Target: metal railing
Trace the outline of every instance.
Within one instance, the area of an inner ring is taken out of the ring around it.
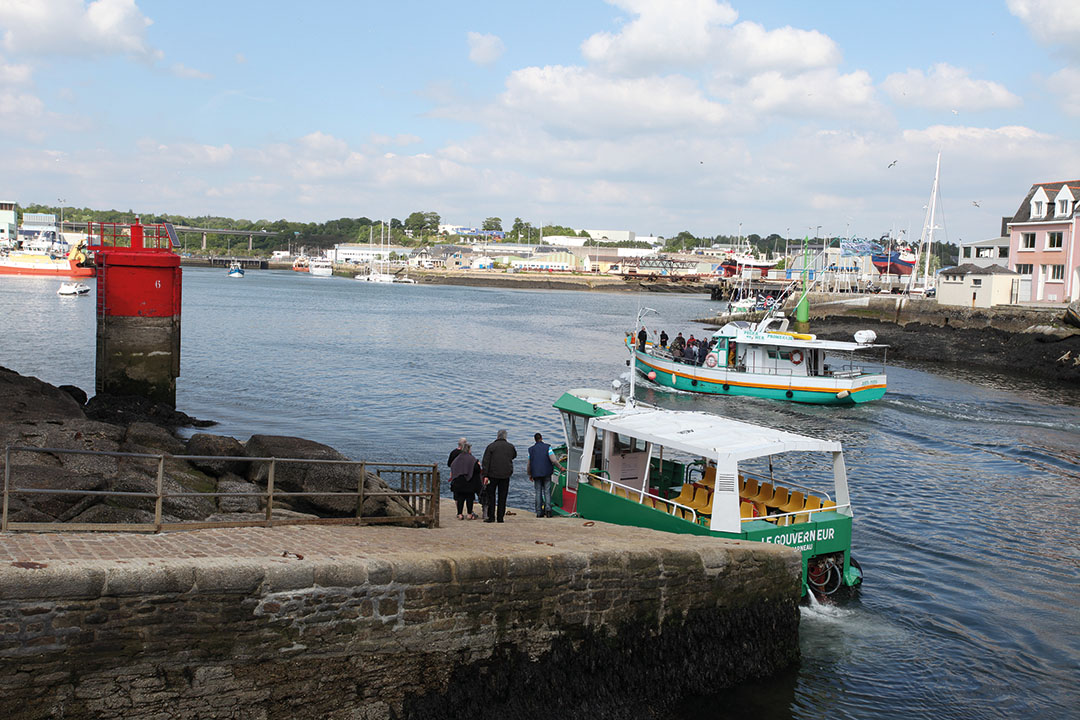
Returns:
[[[807,515],[807,522],[812,522],[813,520],[811,516],[816,513],[830,512],[834,512],[844,508],[851,508],[850,502],[847,504],[799,510],[783,513],[777,513],[760,516],[750,517],[744,517],[739,520],[743,523],[758,520],[763,520],[781,526],[787,526],[800,523],[795,523],[779,522],[790,517],[794,521],[794,516]]]
[[[424,464],[294,458],[227,456],[207,456],[98,451],[18,446],[6,446],[4,453],[4,470],[2,504],[0,508],[0,530],[64,531],[151,532],[212,528],[314,524],[319,525],[402,524],[439,527],[439,470],[436,464]],[[123,458],[156,463],[155,491],[61,489],[21,487],[16,486],[11,456],[19,452]],[[152,523],[37,522],[13,521],[9,518],[12,498],[24,495],[59,495],[110,498],[121,497],[153,501],[154,519]],[[166,463],[192,461],[266,463],[266,487],[253,492],[231,492],[169,491],[166,487]],[[165,521],[163,507],[166,499],[199,498],[213,499],[226,498],[255,498],[265,507],[259,511],[263,516],[259,520]],[[359,467],[356,491],[285,491],[276,487],[276,476],[279,464],[336,465]],[[355,498],[355,509],[346,516],[305,518],[274,516],[275,500],[306,497]],[[371,497],[397,498],[409,506],[412,514],[397,516],[363,515],[364,500]],[[365,488],[365,479],[370,471],[391,487],[389,491],[370,491]],[[383,475],[397,476],[397,490]]]
[[[661,497],[652,493],[605,478],[595,475],[589,474],[590,482],[594,479],[601,484],[602,490],[604,484],[614,487],[622,488],[628,492],[624,499],[634,501],[630,494],[639,496],[637,502],[644,505],[644,498],[648,497],[672,507],[671,509],[661,511],[674,515],[677,508],[691,513],[691,522],[697,523],[698,517],[698,513],[691,507],[679,503],[674,500]],[[617,494],[610,490],[606,490],[612,494]],[[685,513],[681,516],[685,519]]]

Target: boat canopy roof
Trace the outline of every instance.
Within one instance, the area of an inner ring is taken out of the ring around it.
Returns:
[[[745,460],[788,452],[842,452],[841,442],[822,440],[700,412],[675,411],[652,408],[633,408],[614,415],[598,417],[593,421],[596,428],[635,438],[702,457],[739,462]]]
[[[742,327],[733,327],[733,324],[729,324],[714,333],[713,339],[733,338],[738,342],[749,344],[774,346],[790,348],[831,350],[838,351],[852,351],[879,348],[888,348],[886,344],[862,343],[843,341],[837,341],[818,339],[812,335],[789,334],[774,332],[762,332]]]

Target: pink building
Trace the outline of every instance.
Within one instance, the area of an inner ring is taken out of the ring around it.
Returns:
[[[1076,205],[1080,197],[1080,180],[1042,183],[1033,185],[1014,217],[1004,219],[1009,238],[1009,267],[1020,276],[1017,301],[1066,302],[1080,298],[1080,218]]]

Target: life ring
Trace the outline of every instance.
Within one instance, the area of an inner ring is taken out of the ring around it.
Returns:
[[[717,366],[717,361],[715,356],[711,354],[706,357],[705,361],[705,365],[711,368]]]
[[[803,354],[801,350],[795,349],[790,354],[790,360],[793,365],[798,365],[802,363],[803,359]]]

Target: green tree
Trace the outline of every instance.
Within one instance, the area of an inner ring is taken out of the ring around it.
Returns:
[[[488,231],[502,231],[502,220],[498,217],[489,217],[484,220],[482,224],[482,229]]]

